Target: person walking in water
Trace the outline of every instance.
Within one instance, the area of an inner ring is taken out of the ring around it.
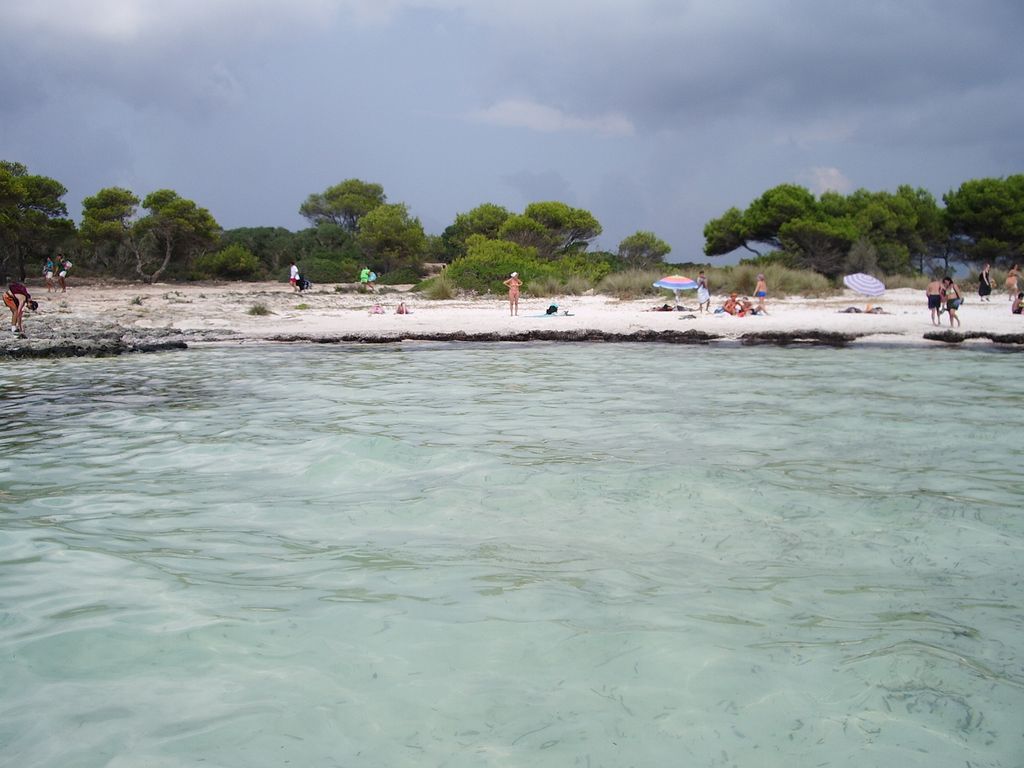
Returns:
[[[940,313],[942,302],[942,284],[938,278],[932,278],[926,288],[927,305],[930,311],[931,319],[934,325],[941,325],[941,317]]]
[[[523,283],[519,278],[517,272],[512,272],[509,278],[502,283],[508,287],[508,294],[510,309],[510,316],[518,316],[518,304],[520,289]]]

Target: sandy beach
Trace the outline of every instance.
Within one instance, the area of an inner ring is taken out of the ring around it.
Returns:
[[[704,340],[749,340],[762,335],[847,335],[855,343],[942,343],[925,339],[926,334],[950,330],[946,319],[940,329],[932,324],[922,291],[897,289],[874,301],[886,314],[845,313],[850,306],[865,310],[868,300],[848,291],[830,298],[769,298],[767,316],[734,317],[723,314],[699,314],[694,296],[683,294],[682,305],[695,311],[651,312],[661,301],[656,298],[626,301],[602,295],[522,299],[518,317],[510,317],[505,297],[490,296],[438,301],[425,299],[403,287],[372,295],[337,290],[335,285],[318,285],[300,295],[282,283],[122,284],[73,282],[66,293],[48,293],[39,286],[29,286],[40,305],[38,312],[26,315],[26,331],[31,342],[63,335],[88,336],[92,327],[115,327],[138,336],[182,336],[188,344],[228,341],[375,341],[461,334],[513,340],[532,334],[598,334],[627,337],[690,333]],[[1020,345],[1014,337],[1024,334],[1024,317],[1010,314],[1007,298],[995,295],[990,303],[970,294],[960,312],[962,326],[956,330],[972,343],[991,344],[994,336],[1003,345]],[[401,316],[394,312],[403,300],[413,313]],[[559,315],[543,314],[552,302],[559,306]],[[375,301],[383,305],[384,315],[369,312]],[[267,314],[252,314],[253,306],[265,307]],[[712,307],[720,304],[725,296],[713,296]],[[4,347],[9,347],[13,340],[5,336]]]

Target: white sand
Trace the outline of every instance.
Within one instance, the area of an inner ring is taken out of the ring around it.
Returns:
[[[66,294],[48,294],[36,287],[33,292],[42,313],[61,313],[92,320],[105,320],[136,328],[172,328],[184,330],[230,331],[249,339],[264,339],[280,335],[320,339],[345,334],[388,337],[406,334],[469,333],[513,333],[539,329],[570,330],[589,329],[610,333],[696,329],[731,339],[755,331],[820,331],[871,335],[867,341],[922,343],[923,333],[938,330],[931,322],[923,292],[909,289],[894,290],[873,302],[889,314],[845,314],[838,311],[854,305],[864,310],[868,300],[849,292],[827,299],[785,298],[768,300],[768,316],[738,317],[681,312],[650,312],[661,300],[624,301],[604,296],[521,299],[519,317],[510,317],[506,298],[490,297],[432,302],[411,293],[388,293],[377,296],[336,292],[333,285],[318,285],[299,296],[285,283],[264,283],[76,285],[73,280]],[[992,302],[983,302],[971,294],[960,311],[962,333],[1024,334],[1024,316],[1012,315],[1005,295],[992,296]],[[543,316],[551,302],[573,315]],[[257,317],[247,312],[255,304],[265,305],[272,314]],[[409,315],[395,315],[395,308],[403,299],[413,312]],[[684,306],[696,307],[696,297],[686,293],[680,298]],[[377,300],[387,312],[376,316],[368,311]],[[725,297],[713,296],[712,307],[719,305]],[[31,334],[32,313],[26,319],[26,328]],[[942,330],[950,328],[944,314]]]

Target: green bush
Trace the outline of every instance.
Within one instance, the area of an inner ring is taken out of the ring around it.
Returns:
[[[378,276],[376,283],[380,285],[398,285],[415,284],[420,281],[420,274],[415,268],[409,267],[403,267]]]
[[[348,260],[337,260],[321,258],[314,258],[305,261],[299,265],[301,275],[314,283],[330,283],[353,282],[358,280],[359,266],[357,262]]]
[[[420,283],[413,289],[421,293],[425,298],[433,300],[445,300],[454,298],[455,294],[455,288],[447,276],[447,269],[439,274]]]
[[[777,264],[770,264],[763,266],[747,263],[729,267],[711,267],[705,268],[712,294],[722,294],[734,291],[743,295],[750,295],[754,292],[759,272],[765,275],[769,297],[795,295],[810,297],[828,296],[836,292],[834,285],[823,275],[811,270],[793,269]]]
[[[253,279],[260,274],[260,263],[256,256],[241,244],[232,244],[221,250],[204,254],[196,258],[192,264],[192,273],[201,277],[213,277],[240,280]]]
[[[506,289],[503,283],[513,271],[518,272],[520,279],[524,281],[524,291],[529,291],[529,281],[553,275],[552,264],[539,261],[536,256],[536,251],[507,241],[487,240],[481,239],[473,242],[465,256],[457,258],[448,266],[444,273],[453,287],[480,293],[504,293]]]
[[[924,275],[915,275],[897,274],[895,275],[887,275],[881,278],[887,289],[893,290],[901,288],[909,288],[924,291],[931,279]],[[978,283],[977,275],[975,273],[965,281],[969,286],[972,282],[975,289]],[[964,288],[964,284],[960,283],[961,287]]]

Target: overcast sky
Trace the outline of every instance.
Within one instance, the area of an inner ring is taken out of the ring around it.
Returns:
[[[605,227],[597,246],[611,250],[636,230],[652,230],[674,248],[669,261],[701,259],[704,222],[780,183],[799,182],[814,191],[891,190],[904,183],[941,195],[967,179],[1024,172],[1024,7],[1022,0],[691,0],[90,0],[0,0],[0,159],[19,161],[67,186],[69,214],[80,221],[82,199],[107,186],[126,186],[140,196],[167,187],[209,209],[224,228],[271,225],[297,230],[306,226],[297,209],[309,194],[351,177],[383,184],[389,202],[404,202],[430,233],[439,234],[457,214],[489,201],[519,212],[531,201],[558,200],[590,210]]]

